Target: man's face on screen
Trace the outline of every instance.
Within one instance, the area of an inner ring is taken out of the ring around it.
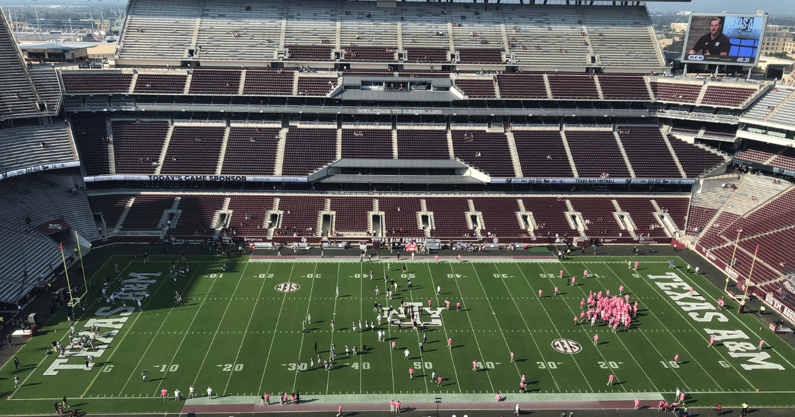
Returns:
[[[720,20],[715,20],[711,21],[710,26],[710,33],[713,37],[717,36],[720,32],[721,29]]]

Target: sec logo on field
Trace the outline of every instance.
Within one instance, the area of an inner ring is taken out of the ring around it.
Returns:
[[[301,288],[298,284],[290,282],[285,282],[279,284],[275,286],[275,290],[286,293],[293,292],[294,292]]]
[[[579,343],[572,340],[566,339],[556,339],[551,344],[553,348],[558,352],[566,354],[576,354],[582,351],[582,347]]]

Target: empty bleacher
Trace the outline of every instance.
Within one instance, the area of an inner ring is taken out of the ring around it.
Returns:
[[[701,103],[703,105],[712,105],[732,107],[738,107],[759,91],[755,88],[742,88],[726,86],[708,85]]]
[[[284,236],[312,236],[318,233],[317,229],[319,217],[319,212],[323,209],[325,202],[325,198],[321,196],[288,196],[280,196],[279,209],[282,213],[281,222],[281,227],[275,231],[275,235]]]
[[[525,209],[533,214],[537,227],[535,234],[541,236],[553,236],[558,235],[562,236],[569,233],[576,234],[576,230],[572,229],[569,223],[566,219],[566,213],[569,209],[566,203],[566,199],[561,197],[524,197],[522,199]]]
[[[402,129],[398,128],[397,133],[397,147],[399,159],[450,159],[447,138],[445,129]]]
[[[56,69],[50,66],[44,65],[32,65],[28,67],[28,72],[40,97],[46,104],[48,111],[52,113],[57,112],[63,97],[63,94]]]
[[[392,129],[372,129],[352,127],[344,127],[342,131],[342,158],[377,159],[393,159],[392,134]]]
[[[573,178],[570,162],[559,130],[522,130],[512,129],[523,176],[531,178]]]
[[[227,175],[240,174],[269,176],[274,175],[280,128],[274,127],[237,127],[233,126],[230,130],[221,175]]]
[[[494,236],[522,236],[527,234],[526,230],[522,228],[516,214],[520,210],[516,199],[496,197],[485,197],[481,198],[473,198],[474,209],[482,213],[483,223],[480,231],[481,235],[488,236],[490,234]]]
[[[186,126],[182,125],[174,127],[160,174],[215,174],[218,164],[225,128],[218,126]]]
[[[201,4],[188,0],[170,0],[166,3],[152,0],[133,0],[128,7],[129,13],[120,41],[119,57],[123,59],[162,60],[179,60],[187,58],[198,19],[201,17]]]
[[[76,113],[69,116],[73,134],[80,156],[81,164],[89,176],[108,174],[109,170],[108,137],[106,120],[104,115],[97,115],[89,113]]]
[[[4,15],[0,17],[0,120],[19,117],[27,117],[39,115],[40,111],[37,105],[36,91],[30,77],[26,74],[24,65],[15,40],[7,24],[4,13],[0,13]]]
[[[214,232],[213,218],[216,212],[223,207],[225,197],[221,195],[182,195],[178,207],[180,213],[175,223],[172,223],[169,229],[168,234],[172,236],[193,237],[199,237],[204,238],[213,236]]]
[[[421,237],[425,234],[418,226],[417,212],[421,211],[421,205],[420,198],[416,197],[383,197],[379,196],[378,199],[380,211],[384,212],[384,228],[386,237]]]
[[[688,178],[694,178],[708,171],[708,170],[725,161],[724,157],[699,147],[685,142],[669,135],[669,141],[680,163]]]
[[[342,196],[331,199],[330,209],[335,212],[334,219],[334,231],[344,233],[368,231],[368,224],[367,213],[373,209],[372,198],[366,197],[348,197]]]
[[[164,225],[161,221],[164,211],[171,208],[174,202],[175,195],[142,193],[137,195],[122,224],[123,231],[130,232],[153,232],[158,233]]]
[[[600,100],[594,77],[582,74],[578,75],[572,74],[548,74],[548,78],[553,97],[556,99],[577,99]]]
[[[134,92],[138,94],[156,93],[167,94],[182,94],[184,90],[187,78],[187,74],[139,74],[136,81]]]
[[[590,237],[617,237],[620,235],[628,235],[629,233],[621,228],[617,222],[613,214],[616,210],[609,198],[569,197],[574,209],[582,214],[586,229],[585,234]]]
[[[194,52],[201,60],[226,61],[246,60],[244,61],[260,60],[269,61],[275,59],[279,44],[284,12],[283,4],[278,2],[261,2],[253,3],[242,0],[233,0],[222,2],[207,2],[202,4],[201,18],[196,37],[196,48]]]
[[[754,102],[752,106],[749,107],[743,115],[743,117],[760,121],[764,120],[793,93],[793,89],[781,86],[777,86],[769,90],[758,100]]]
[[[701,92],[703,84],[654,81],[650,81],[653,93],[657,101],[664,101],[695,104]]]
[[[133,195],[119,194],[101,194],[99,195],[89,196],[88,200],[92,213],[102,213],[103,219],[108,232],[111,232],[116,226],[126,206]]]
[[[556,67],[582,67],[590,63],[587,43],[583,34],[582,16],[579,9],[575,7],[561,5],[545,6],[527,6],[506,4],[501,5],[509,49],[514,58],[513,63],[521,65],[534,65]]]
[[[701,233],[712,218],[714,217],[718,210],[711,208],[709,208],[692,205],[687,219],[687,228],[686,230],[688,234],[697,234]]]
[[[455,80],[455,85],[459,88],[470,98],[496,98],[496,94],[493,79],[469,79],[457,77]]]
[[[162,121],[114,121],[112,125],[113,131],[113,142],[116,173],[121,174],[155,174],[160,157],[169,127],[168,122]]]
[[[12,128],[0,128],[0,135],[3,145],[0,149],[0,172],[7,172],[25,168],[66,163],[77,161],[78,157],[73,150],[69,136],[69,128],[61,120],[53,124],[27,126]]]
[[[582,131],[566,130],[565,133],[579,176],[585,178],[598,178],[608,176],[614,178],[630,178],[630,174],[612,131]]]
[[[610,7],[595,7],[583,8],[583,22],[587,27],[587,31],[593,52],[598,58],[600,64],[609,67],[659,68],[665,64],[653,33],[652,24],[645,7],[640,6]]]
[[[273,197],[268,195],[231,195],[228,208],[232,213],[230,218],[226,223],[232,234],[245,238],[258,237],[266,237],[270,226],[267,211],[272,209],[273,205]]]
[[[287,133],[283,166],[283,175],[290,176],[305,176],[323,166],[335,160],[337,153],[337,130],[328,128],[308,128],[291,126]]]
[[[285,47],[288,52],[287,60],[300,61],[330,61],[332,58],[332,53],[333,47],[321,45],[289,45]]]
[[[455,157],[474,167],[483,171],[494,177],[504,177],[511,178],[515,176],[507,139],[504,133],[492,133],[476,129],[460,130],[456,129],[451,131]],[[471,135],[471,140],[466,138],[467,133]]]
[[[600,74],[598,77],[600,86],[605,100],[633,100],[650,101],[649,91],[642,76],[632,75]]]
[[[277,70],[247,70],[244,86],[243,94],[291,95],[293,94],[294,76],[294,71],[286,69],[279,69]]]
[[[664,138],[658,128],[650,128],[632,127],[618,131],[624,149],[637,177],[642,178],[681,178],[682,174],[678,169]]]
[[[516,98],[539,99],[547,99],[548,97],[543,75],[539,74],[498,74],[497,80],[502,98]]]
[[[62,73],[63,84],[67,94],[104,93],[126,93],[129,91],[133,76],[132,74],[123,73],[119,71],[82,71],[78,72],[66,72]]]
[[[240,81],[242,72],[239,70],[222,70],[205,69],[193,71],[192,78],[190,85],[190,94],[219,94],[236,95],[239,90]]]
[[[474,236],[474,231],[469,229],[465,213],[469,210],[467,199],[463,198],[449,197],[434,197],[425,199],[427,210],[433,213],[434,224],[434,228],[431,232],[431,237],[457,237]]]
[[[335,77],[318,77],[302,76],[298,78],[297,93],[300,95],[323,96],[327,95],[332,90],[335,88],[339,80]]]

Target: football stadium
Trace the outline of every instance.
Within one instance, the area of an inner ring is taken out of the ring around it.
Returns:
[[[22,53],[6,13],[0,13],[0,114],[2,214],[0,295],[3,347],[0,351],[0,415],[229,414],[388,415],[630,415],[792,415],[795,405],[791,376],[795,366],[795,92],[786,80],[753,75],[768,15],[692,15],[682,56],[672,60],[662,52],[645,2],[538,0],[456,2],[308,0],[129,0],[116,49],[100,66],[87,60]]]

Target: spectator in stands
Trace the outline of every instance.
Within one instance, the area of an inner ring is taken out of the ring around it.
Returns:
[[[710,22],[709,32],[697,40],[694,46],[690,49],[689,54],[693,55],[703,51],[704,56],[705,55],[728,56],[731,47],[729,38],[724,34],[722,32],[723,22],[723,18],[719,17],[714,17]]]

